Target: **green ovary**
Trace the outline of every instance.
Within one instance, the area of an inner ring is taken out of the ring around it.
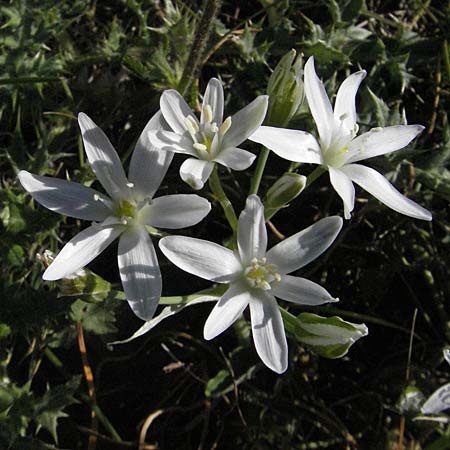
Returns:
[[[116,215],[119,217],[134,217],[136,213],[136,206],[131,203],[125,200],[122,200],[117,206],[115,210]]]
[[[265,257],[261,258],[253,258],[249,267],[245,271],[245,277],[252,287],[267,290],[271,290],[271,283],[275,281],[280,281],[281,278],[275,266],[271,264],[267,264],[267,261]]]

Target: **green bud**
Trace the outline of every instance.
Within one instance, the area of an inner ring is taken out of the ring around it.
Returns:
[[[321,356],[332,359],[339,358],[345,355],[353,344],[362,337],[368,335],[368,330],[365,324],[356,324],[345,321],[339,317],[335,316],[329,317],[323,317],[310,313],[302,313],[297,317],[282,309],[281,311],[286,330],[300,342],[307,345],[312,351]]]
[[[413,385],[409,385],[403,390],[397,403],[397,407],[403,415],[416,414],[420,412],[421,407],[424,402],[425,398],[423,394],[417,387]]]
[[[286,206],[291,201],[294,199],[302,192],[306,185],[306,178],[305,176],[290,172],[286,172],[270,187],[266,195],[265,206],[265,214],[266,220],[270,219],[278,210]]]
[[[270,77],[268,84],[267,91],[269,98],[269,105],[267,117],[267,125],[277,126],[282,127],[286,126],[297,111],[304,99],[304,88],[302,79],[303,73],[303,63],[301,55],[296,58],[296,51],[292,50],[283,56]]]

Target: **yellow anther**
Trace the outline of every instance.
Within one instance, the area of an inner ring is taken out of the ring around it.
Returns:
[[[348,152],[349,148],[348,150],[348,147],[345,146],[343,147],[339,150],[339,153],[343,154],[344,153]]]
[[[194,143],[193,146],[194,149],[201,152],[207,150],[207,146],[203,144],[199,143]]]
[[[208,104],[204,105],[203,106],[203,111],[204,121],[207,123],[211,122],[213,118],[213,115],[211,106]]]
[[[232,123],[230,115],[229,117],[227,117],[220,127],[219,132],[222,136],[230,129]]]
[[[199,127],[197,122],[195,118],[191,115],[185,118],[185,123],[189,132],[192,134],[194,134],[199,131]]]

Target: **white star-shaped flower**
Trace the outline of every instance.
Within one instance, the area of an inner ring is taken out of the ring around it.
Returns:
[[[128,180],[125,174],[119,157],[106,135],[87,115],[80,113],[78,119],[88,160],[93,170],[109,197],[95,190],[77,183],[55,178],[35,175],[25,171],[19,172],[19,181],[34,199],[50,210],[75,218],[93,221],[92,225],[82,231],[68,242],[43,274],[44,280],[56,280],[66,277],[84,267],[98,255],[112,242],[120,236],[118,251],[118,263],[123,287],[129,304],[134,313],[143,320],[148,320],[153,316],[161,294],[162,282],[156,254],[146,226],[176,229],[194,225],[203,219],[210,210],[210,202],[196,195],[169,195],[157,198],[153,197],[166,173],[173,157],[172,153],[159,151],[148,142],[148,130],[158,130],[165,125],[159,112],[148,123],[138,140],[131,159]]]
[[[173,236],[162,238],[159,245],[162,251],[170,261],[185,271],[214,282],[229,284],[229,288],[216,304],[206,322],[204,329],[204,339],[212,339],[232,325],[249,305],[253,338],[258,355],[266,366],[278,373],[285,372],[288,362],[287,343],[282,318],[275,297],[298,304],[315,305],[336,301],[326,290],[317,284],[306,279],[288,275],[306,265],[325,251],[335,239],[342,226],[342,219],[336,216],[323,219],[306,229],[288,238],[267,251],[267,235],[264,217],[264,208],[258,196],[252,195],[247,198],[246,206],[239,218],[237,241],[237,250],[233,251],[212,242],[189,237]]]
[[[160,130],[149,134],[151,142],[160,149],[185,154],[191,156],[180,166],[180,175],[183,180],[196,190],[201,189],[211,174],[216,162],[237,171],[245,170],[254,162],[255,155],[237,147],[243,142],[255,131],[259,128],[265,117],[268,105],[268,96],[264,95],[258,97],[252,102],[234,115],[223,120],[224,96],[222,84],[218,79],[212,78],[209,82],[203,100],[200,120],[199,122],[192,110],[176,90],[167,90],[161,95],[160,104],[161,111],[165,119],[173,131]]]
[[[379,173],[371,168],[354,163],[370,158],[399,150],[409,144],[425,127],[418,125],[403,125],[375,128],[357,137],[358,127],[356,119],[355,97],[360,84],[366,74],[365,70],[349,75],[339,88],[333,110],[323,84],[318,77],[314,68],[314,60],[311,56],[305,65],[304,85],[306,97],[319,134],[319,141],[312,135],[304,131],[262,126],[248,139],[264,145],[281,157],[296,162],[319,164],[329,171],[330,181],[336,191],[343,201],[345,218],[349,219],[354,206],[355,195],[354,182],[390,208],[405,215],[422,220],[431,220],[431,213],[400,193]]]

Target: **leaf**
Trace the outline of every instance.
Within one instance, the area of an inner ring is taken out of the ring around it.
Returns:
[[[56,386],[48,389],[36,406],[35,421],[37,425],[36,434],[40,428],[44,428],[49,431],[56,443],[57,443],[57,420],[68,415],[62,411],[69,405],[77,402],[74,396],[80,384],[81,376],[75,376],[65,384]]]
[[[185,298],[184,302],[167,306],[162,310],[160,314],[145,322],[133,335],[126,339],[109,343],[109,345],[123,344],[131,341],[149,332],[160,323],[167,318],[178,313],[188,306],[191,306],[205,302],[216,301],[221,297],[222,293],[218,289],[218,293],[213,295],[212,294],[198,293],[183,297],[174,297],[181,300]]]
[[[345,321],[338,316],[334,316],[327,318],[310,313],[302,313],[297,317],[291,314],[282,308],[280,308],[285,326],[286,331],[294,337],[300,342],[307,345],[313,352],[321,356],[332,359],[339,358],[345,355],[353,344],[359,339],[368,334],[368,328],[363,324],[355,324]]]
[[[207,398],[216,397],[222,395],[227,388],[229,388],[231,380],[230,378],[229,371],[222,369],[212,378],[208,380],[207,384],[205,388],[205,394]]]
[[[78,300],[73,303],[71,307],[70,317],[73,321],[82,323],[84,329],[98,335],[102,335],[116,332],[117,330],[115,323],[115,309],[121,302],[114,299],[107,299],[100,303],[88,303],[82,300]]]

